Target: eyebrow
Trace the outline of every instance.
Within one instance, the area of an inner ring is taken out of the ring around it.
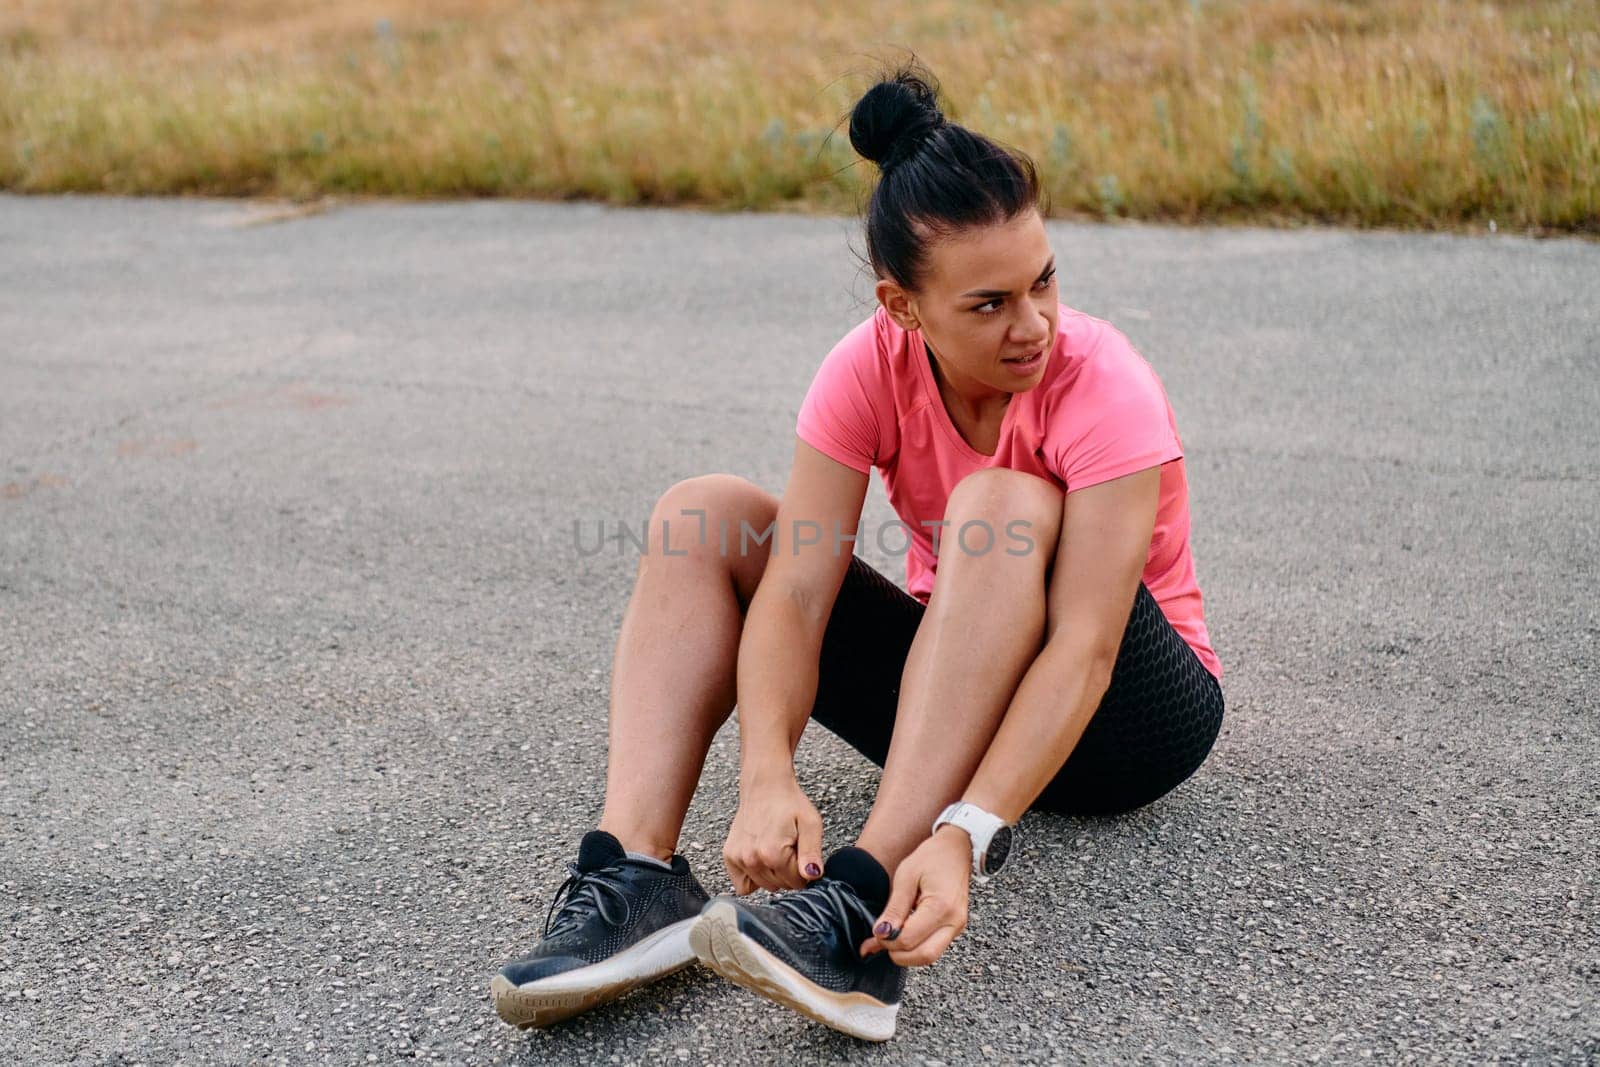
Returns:
[[[1011,295],[1009,290],[1001,290],[986,289],[982,290],[974,290],[963,293],[961,297],[1002,297]],[[1042,278],[1051,269],[1055,261],[1053,254],[1050,259],[1041,270],[1038,277]]]

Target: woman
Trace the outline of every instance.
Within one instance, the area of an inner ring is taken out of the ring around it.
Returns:
[[[850,113],[851,144],[881,169],[866,222],[879,306],[825,357],[800,408],[792,472],[781,502],[740,477],[710,474],[675,484],[657,503],[612,667],[607,794],[599,827],[585,835],[535,950],[505,966],[490,984],[500,1016],[525,1028],[567,1017],[698,959],[731,980],[847,1033],[876,1041],[891,1037],[907,966],[933,964],[965,926],[969,876],[1003,864],[1011,826],[1027,810],[1110,814],[1152,802],[1189,776],[1208,754],[1222,720],[1221,666],[1209,643],[1191,556],[1183,450],[1158,377],[1112,325],[1061,305],[1032,162],[943,119],[932,83],[911,64],[872,86]],[[796,782],[792,755],[811,717],[884,768],[874,806],[855,844],[822,856],[822,819]],[[709,899],[674,848],[710,742],[738,700],[741,798],[723,851],[737,896]],[[910,536],[906,594],[849,550],[874,465],[904,525],[874,534],[887,551]],[[757,888],[786,892],[761,905],[741,899]]]

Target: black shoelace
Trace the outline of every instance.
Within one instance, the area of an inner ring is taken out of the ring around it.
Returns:
[[[811,933],[824,934],[829,925],[841,927],[849,934],[861,933],[859,940],[865,940],[865,932],[871,930],[875,917],[851,885],[831,878],[823,878],[802,889],[776,897],[771,904],[791,915],[796,926]]]
[[[615,865],[584,872],[575,863],[570,862],[565,865],[569,876],[558,889],[547,913],[543,936],[548,937],[566,931],[597,911],[608,925],[615,926],[625,924],[631,916],[631,909],[626,895],[610,877],[620,873]],[[621,904],[621,915],[617,915],[614,902]]]

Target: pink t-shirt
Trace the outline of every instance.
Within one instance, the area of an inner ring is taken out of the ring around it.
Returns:
[[[889,501],[905,526],[873,534],[889,552],[907,543],[906,588],[925,605],[931,596],[937,563],[932,540],[938,532],[941,552],[957,529],[923,524],[942,520],[950,491],[964,476],[980,469],[999,466],[1034,474],[1069,492],[1161,464],[1159,503],[1150,548],[1142,578],[1170,622],[1213,675],[1221,679],[1222,667],[1210,644],[1189,544],[1190,521],[1182,447],[1174,416],[1159,378],[1122,332],[1107,322],[1060,304],[1057,337],[1038,385],[1014,395],[1005,411],[996,453],[990,457],[971,448],[952,423],[936,385],[921,332],[901,329],[882,307],[849,331],[822,360],[799,410],[796,431],[801,440],[860,473],[879,468]],[[996,529],[993,550],[1020,549],[1023,543]],[[973,528],[965,542],[972,551],[983,552],[989,534]]]

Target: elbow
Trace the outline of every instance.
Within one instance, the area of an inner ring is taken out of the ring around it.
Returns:
[[[1098,702],[1109,687],[1119,648],[1095,645],[1059,643],[1053,647],[1047,645],[1046,651],[1058,678],[1079,681],[1087,696]]]
[[[825,626],[827,619],[819,614],[821,608],[820,599],[812,588],[799,584],[786,584],[782,590],[783,601],[812,627]]]
[[[1097,704],[1109,687],[1116,660],[1116,650],[1112,650],[1108,653],[1100,652],[1093,653],[1087,658],[1084,674],[1087,686],[1092,693]]]
[[[824,599],[815,588],[800,583],[770,582],[764,581],[758,585],[745,620],[755,613],[759,602],[761,613],[774,612],[790,625],[799,624],[821,635],[828,621],[827,611],[831,611],[831,604],[825,604]]]
[[[1109,688],[1115,663],[1114,657],[1105,664],[1103,672],[1097,679],[1097,705]]]

